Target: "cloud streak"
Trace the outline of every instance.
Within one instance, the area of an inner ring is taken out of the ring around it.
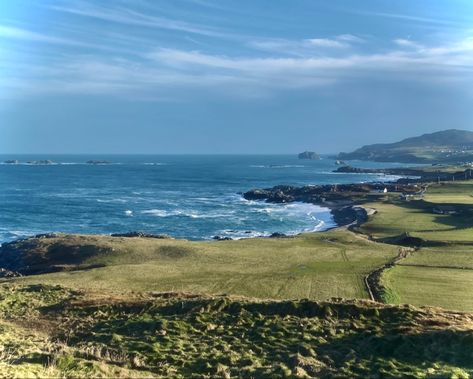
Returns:
[[[445,84],[449,82],[471,79],[473,74],[473,39],[468,38],[446,46],[421,46],[411,41],[406,51],[404,42],[400,43],[402,49],[383,53],[363,54],[350,53],[341,57],[328,55],[313,57],[238,57],[208,54],[202,52],[160,48],[145,54],[141,63],[121,58],[99,59],[88,56],[65,56],[53,64],[37,67],[29,72],[31,76],[22,82],[18,78],[2,83],[17,90],[26,91],[29,87],[32,93],[107,94],[134,98],[150,96],[160,98],[161,95],[173,93],[178,94],[185,88],[200,91],[209,91],[230,96],[270,96],[280,91],[310,88],[321,88],[342,83],[347,80],[367,81],[376,78],[380,80],[403,80]]]
[[[356,36],[348,34],[344,34],[331,38],[309,38],[300,40],[280,39],[259,39],[251,40],[246,44],[251,48],[262,51],[272,52],[285,55],[300,56],[300,57],[322,52],[333,49],[339,50],[351,48],[354,46],[365,42],[365,40]]]
[[[51,6],[50,9],[61,12],[84,17],[125,25],[132,25],[150,28],[175,31],[214,37],[225,37],[227,34],[217,29],[164,17],[149,15],[128,8],[120,7],[102,7],[81,2],[81,6],[75,7],[56,5]]]
[[[75,45],[79,44],[74,41],[67,39],[46,35],[39,33],[34,32],[20,28],[10,26],[0,25],[0,38],[23,40],[37,42],[51,43],[56,44],[71,45]]]

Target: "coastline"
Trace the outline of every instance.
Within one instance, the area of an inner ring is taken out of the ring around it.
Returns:
[[[171,238],[180,240],[199,241],[209,241],[236,240],[256,238],[272,238],[291,237],[306,233],[314,233],[323,232],[355,224],[360,225],[368,218],[365,211],[360,207],[361,203],[355,199],[359,194],[368,190],[380,190],[386,186],[392,186],[392,182],[381,182],[365,183],[361,182],[341,185],[312,185],[299,187],[293,186],[276,186],[269,189],[256,189],[240,194],[244,200],[252,200],[264,203],[281,204],[300,203],[315,205],[325,209],[331,214],[334,224],[318,230],[317,225],[312,229],[307,229],[291,232],[277,231],[264,235],[258,230],[254,232],[262,235],[243,235],[237,237],[217,234],[206,238],[196,239],[181,237],[166,233],[152,233],[138,229],[121,232],[99,233],[84,233],[88,235],[107,236],[124,235],[154,238]],[[1,242],[0,246],[17,241],[57,234],[85,234],[78,231],[66,231],[56,230],[22,236],[8,241]],[[332,190],[334,186],[339,188],[344,192],[344,196],[338,196],[337,192]],[[293,196],[294,192],[300,192],[298,196]],[[250,231],[244,233],[251,234]]]
[[[360,225],[367,220],[368,216],[362,205],[366,202],[383,195],[385,190],[390,196],[393,192],[398,196],[417,196],[422,197],[426,187],[426,183],[431,182],[436,178],[458,180],[471,175],[471,169],[463,171],[453,171],[437,169],[433,170],[430,166],[411,168],[400,168],[374,169],[356,168],[349,166],[342,166],[332,172],[359,174],[373,173],[402,176],[395,181],[379,182],[360,182],[348,184],[331,184],[295,186],[279,185],[268,188],[250,190],[240,195],[247,200],[277,204],[303,203],[316,205],[327,209],[331,214],[334,224],[320,230],[306,229],[288,233],[283,230],[279,231],[269,232],[265,235],[253,235],[260,233],[258,229],[252,230],[253,234],[246,237],[245,233],[251,233],[242,231],[241,236],[236,237],[223,234],[210,235],[206,238],[198,239],[183,237],[177,237],[170,233],[171,238],[194,241],[224,240],[235,239],[289,237],[312,232],[316,233],[353,225]],[[130,228],[128,232],[120,230],[119,234],[141,233],[153,237],[153,233],[143,230]],[[32,238],[29,234],[3,243]],[[113,231],[109,233],[84,233],[92,235],[112,235],[118,233]],[[64,233],[73,234],[80,231],[65,231]],[[163,234],[157,233],[158,238]]]

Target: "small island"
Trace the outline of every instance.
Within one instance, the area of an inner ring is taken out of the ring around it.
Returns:
[[[57,164],[53,161],[48,159],[43,159],[45,160],[39,160],[27,161],[26,164],[33,165],[50,165]]]
[[[300,159],[313,160],[320,160],[320,156],[315,152],[311,151],[305,151],[303,152],[298,154],[298,158]]]

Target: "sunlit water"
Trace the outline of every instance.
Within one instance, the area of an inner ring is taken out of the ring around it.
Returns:
[[[0,156],[1,163],[10,158],[24,163],[18,165],[0,164],[0,242],[40,233],[63,232],[104,234],[133,231],[140,231],[198,240],[211,238],[216,235],[235,238],[268,235],[274,232],[293,234],[303,231],[322,230],[335,226],[329,210],[315,205],[298,203],[283,205],[243,200],[241,193],[253,188],[266,187],[282,184],[296,185],[362,182],[395,179],[389,176],[369,174],[340,174],[331,172],[337,168],[333,160],[307,161],[290,156],[86,156],[10,156]],[[59,164],[52,165],[31,165],[24,161],[50,159]],[[101,165],[92,165],[84,163],[90,159],[110,160],[113,164]],[[357,166],[382,166],[378,164],[357,162]]]

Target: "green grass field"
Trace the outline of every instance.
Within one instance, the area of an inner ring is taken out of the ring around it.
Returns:
[[[452,244],[452,245],[433,247],[425,247],[406,258],[399,263],[401,265],[412,265],[436,267],[445,267],[465,269],[473,269],[473,245],[469,246]]]
[[[363,279],[369,272],[390,260],[397,254],[398,247],[373,243],[355,234],[344,231],[333,232],[305,234],[294,238],[283,238],[275,239],[261,238],[235,241],[199,242],[135,238],[122,238],[81,236],[72,236],[60,239],[63,247],[61,255],[53,248],[57,242],[53,239],[41,242],[49,246],[46,262],[63,263],[68,243],[71,251],[77,246],[92,245],[101,248],[103,252],[75,263],[82,267],[93,265],[106,265],[102,267],[87,270],[55,273],[23,277],[17,281],[32,284],[37,283],[58,284],[70,287],[97,290],[154,291],[174,291],[207,294],[229,294],[253,297],[283,299],[294,298],[326,299],[331,297],[368,298]]]
[[[473,270],[468,270],[444,268],[432,267],[397,265],[383,273],[382,282],[388,289],[388,295],[387,300],[393,303],[407,303],[417,305],[423,305],[436,306],[461,311],[473,312]]]
[[[465,182],[460,182],[450,183],[442,185],[434,185],[430,186],[425,196],[425,200],[432,203],[442,203],[473,204],[473,182],[469,181]]]
[[[473,188],[471,183],[456,182],[443,185],[431,185],[424,200],[403,201],[394,196],[386,197],[388,199],[365,204],[365,206],[374,208],[379,212],[370,218],[368,222],[361,226],[360,231],[377,239],[398,236],[404,233],[408,233],[412,236],[432,241],[461,242],[473,243],[473,210],[471,206],[473,198],[470,194]],[[452,215],[434,213],[433,209],[443,202],[458,209],[458,213]]]
[[[424,245],[418,251],[404,259],[383,274],[382,282],[386,288],[385,298],[388,302],[438,306],[454,310],[473,311],[473,206],[473,182],[455,182],[446,184],[435,184],[430,186],[423,201],[404,202],[391,197],[388,201],[366,204],[377,209],[378,213],[370,218],[369,222],[363,225],[360,230],[376,239],[385,239],[405,234],[425,240]],[[447,204],[458,210],[458,214],[436,214],[431,210],[440,204]],[[433,244],[440,246],[428,246]]]

